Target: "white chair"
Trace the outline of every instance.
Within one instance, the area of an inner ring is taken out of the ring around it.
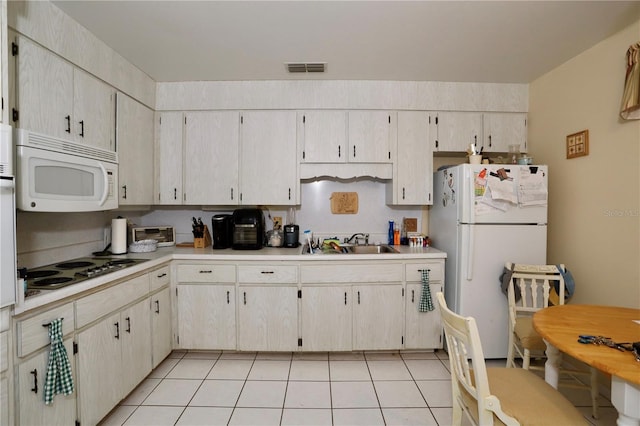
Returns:
[[[443,322],[450,363],[452,382],[453,407],[452,420],[453,425],[461,425],[463,412],[474,425],[491,425],[495,424],[514,425],[587,425],[586,420],[574,406],[555,389],[533,373],[524,369],[502,368],[486,368],[485,362],[475,319],[471,317],[462,317],[448,309],[442,292],[438,292],[437,297]]]
[[[562,305],[565,301],[565,282],[561,273],[556,265],[539,265],[513,264],[508,262],[505,266],[507,270],[512,271],[511,280],[507,291],[509,315],[509,343],[506,367],[517,367],[515,357],[522,358],[522,369],[544,370],[544,364],[531,364],[532,359],[545,359],[546,344],[533,327],[532,318],[534,313],[539,310],[548,307],[550,303],[554,305]],[[582,371],[573,369],[561,368],[560,373],[565,376],[570,376],[573,380],[569,382],[563,381],[558,385],[562,386],[587,389],[591,390],[592,408],[592,416],[597,419],[598,374],[596,369],[592,368],[588,371]],[[577,375],[589,375],[589,385],[585,385],[576,378]],[[564,272],[566,266],[558,265]]]

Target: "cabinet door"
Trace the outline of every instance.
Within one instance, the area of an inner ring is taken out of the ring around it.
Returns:
[[[74,69],[74,86],[73,90],[74,106],[72,118],[73,122],[72,127],[75,141],[110,151],[115,151],[114,135],[115,127],[115,109],[114,98],[115,92],[113,88],[87,73],[79,69]]]
[[[152,339],[152,368],[157,367],[170,353],[172,348],[171,317],[170,288],[166,288],[151,297],[151,317]]]
[[[354,297],[354,350],[375,350],[398,349],[402,348],[402,336],[404,312],[402,290],[402,284],[390,284],[380,285],[372,284],[353,287]]]
[[[308,163],[338,163],[346,161],[347,153],[347,113],[344,111],[306,111],[299,114],[299,120],[302,120],[302,126],[303,154],[301,162]]]
[[[123,374],[121,370],[122,362],[121,346],[120,342],[123,337],[123,325],[121,324],[120,313],[116,313],[93,326],[77,334],[78,347],[77,363],[77,391],[81,396],[79,400],[79,420],[81,424],[96,424],[123,398]]]
[[[75,423],[76,417],[76,397],[78,393],[78,378],[74,367],[73,344],[71,339],[67,339],[64,343],[67,354],[71,362],[74,381],[74,393],[67,396],[61,394],[55,395],[52,405],[44,405],[44,385],[46,377],[50,351],[48,347],[40,352],[35,356],[19,364],[17,368],[17,395],[19,403],[17,424],[26,425],[71,425]]]
[[[484,127],[484,151],[495,152],[509,152],[509,145],[519,145],[520,152],[527,152],[527,131],[526,127],[527,117],[527,113],[487,113],[483,115]]]
[[[154,174],[153,170],[154,156],[154,137],[153,126],[154,114],[152,110],[124,94],[118,92],[117,97],[117,146],[119,165],[120,205],[148,205],[153,204],[153,186]]]
[[[0,380],[0,424],[5,425],[9,425],[9,411],[10,407],[9,398],[9,381],[7,377],[1,377]]]
[[[435,299],[435,295],[442,290],[442,283],[431,283],[429,287],[435,309],[428,312],[419,312],[419,305],[422,293],[422,284],[418,283],[407,284],[407,295],[405,316],[406,320],[405,329],[405,349],[441,349],[443,328],[440,317],[440,309]]]
[[[265,204],[270,205],[291,205],[299,203],[299,190],[296,130],[296,113],[292,111],[258,111],[242,113],[241,160],[240,182],[241,194],[240,204],[249,205]]]
[[[233,205],[238,203],[238,182],[239,112],[192,112],[185,114],[185,118],[184,199],[186,204],[212,204]]]
[[[466,152],[470,144],[475,144],[479,148],[482,143],[481,139],[482,133],[482,114],[473,112],[439,112],[435,114],[431,113],[431,124],[435,126],[435,131],[433,135],[435,138],[434,146],[436,151],[445,152]]]
[[[151,319],[149,313],[149,309],[150,299],[145,299],[121,312],[121,327],[122,367],[119,372],[121,379],[123,389],[121,399],[125,396],[139,384],[152,370],[151,337]]]
[[[19,49],[16,61],[16,81],[17,101],[16,105],[19,112],[19,121],[14,122],[14,126],[30,130],[59,138],[72,139],[73,87],[73,67],[61,58],[24,37],[18,35],[16,39]]]
[[[292,351],[297,350],[298,327],[297,288],[292,286],[241,286],[238,301],[239,310],[238,339],[238,349],[256,351]]]
[[[386,111],[349,111],[348,120],[348,135],[349,145],[348,162],[371,163],[388,163],[392,161],[390,152],[391,146],[391,123],[394,118],[394,113]]]
[[[182,193],[183,185],[182,165],[183,153],[183,114],[180,112],[163,112],[156,115],[156,177],[155,181],[157,186],[156,190],[157,196],[156,204],[163,205],[173,205],[182,204],[183,197]]]
[[[432,204],[432,177],[433,159],[432,146],[429,140],[429,115],[424,112],[398,112],[398,151],[396,163],[397,167],[397,176],[393,184],[396,192],[393,203],[401,205],[421,205]]]
[[[347,286],[304,286],[302,291],[301,308],[301,325],[302,351],[352,351],[352,311],[351,288]]]
[[[232,350],[236,349],[236,314],[235,285],[197,284],[179,284],[178,289],[178,342],[180,347],[186,349],[200,349],[204,350],[221,349],[227,349]]]

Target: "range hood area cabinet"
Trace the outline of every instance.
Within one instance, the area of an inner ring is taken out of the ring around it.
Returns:
[[[509,152],[509,145],[516,144],[520,145],[520,152],[527,152],[526,113],[472,112],[462,112],[431,112],[429,117],[430,121],[430,135],[434,152],[466,152],[470,144],[475,144],[478,148],[483,147],[483,152],[504,153]]]
[[[386,202],[390,205],[431,205],[433,201],[432,193],[433,189],[433,152],[429,137],[430,133],[429,113],[422,111],[398,111],[397,116],[397,151],[392,180],[386,184]]]
[[[296,140],[295,111],[255,111],[249,112],[227,111],[199,111],[195,112],[159,112],[156,118],[156,204],[165,205],[177,204],[198,205],[255,205],[259,204],[288,205],[299,203],[299,182],[296,159]]]
[[[119,205],[151,205],[155,201],[153,196],[154,166],[154,111],[122,93],[117,93],[116,98],[117,107],[116,128],[116,142],[119,161]]]
[[[301,131],[302,151],[300,159],[300,163],[389,163],[393,162],[392,151],[395,140],[395,129],[396,111],[363,111],[359,110],[347,111],[312,110],[299,112],[298,117],[299,127]]]
[[[56,137],[108,150],[115,151],[115,89],[68,62],[57,55],[41,47],[26,37],[13,33],[11,46],[12,52],[11,61],[15,61],[9,68],[15,70],[13,77],[17,97],[12,97],[11,122],[13,126]]]

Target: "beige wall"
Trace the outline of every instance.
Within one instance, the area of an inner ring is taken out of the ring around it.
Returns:
[[[550,166],[549,191],[548,263],[566,263],[576,281],[576,294],[571,303],[584,303],[640,307],[640,149],[640,121],[623,122],[618,116],[624,81],[626,51],[631,44],[640,41],[640,20],[531,83],[530,88],[529,133],[531,153],[536,163],[545,163]],[[567,160],[565,155],[566,135],[589,129],[589,156]]]

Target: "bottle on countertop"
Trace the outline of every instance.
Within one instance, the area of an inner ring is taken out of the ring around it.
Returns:
[[[394,243],[394,221],[389,221],[388,238],[388,243],[389,245],[393,245]]]

